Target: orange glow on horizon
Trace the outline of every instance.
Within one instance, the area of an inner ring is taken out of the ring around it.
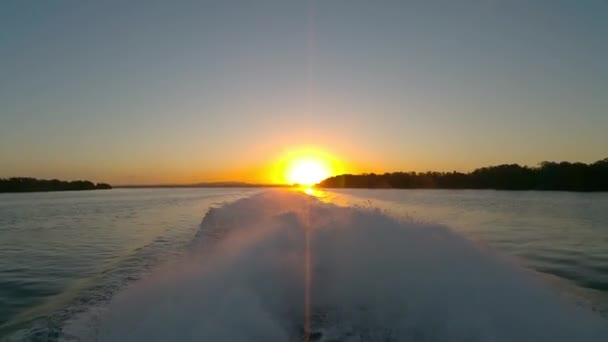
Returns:
[[[175,163],[146,165],[140,168],[146,171],[133,172],[133,176],[125,178],[118,171],[111,177],[97,177],[102,181],[115,185],[148,185],[167,184],[186,185],[204,183],[240,182],[252,184],[275,185],[292,185],[296,183],[305,187],[310,187],[329,177],[347,173],[355,173],[368,169],[335,157],[334,153],[327,149],[315,146],[305,145],[280,150],[276,148],[261,149],[248,151],[248,158],[224,161],[220,164],[208,164],[202,161],[194,161],[188,164]]]

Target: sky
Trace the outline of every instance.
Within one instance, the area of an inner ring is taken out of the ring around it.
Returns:
[[[534,165],[544,160],[591,162],[608,157],[608,1],[528,1],[508,0],[444,1],[288,1],[26,1],[8,0],[0,2],[0,177],[29,176],[41,178],[84,179],[121,184],[178,183],[216,181],[274,182],[272,167],[283,156],[303,148],[321,151],[340,161],[340,172],[437,171],[469,171],[477,167],[507,163]]]

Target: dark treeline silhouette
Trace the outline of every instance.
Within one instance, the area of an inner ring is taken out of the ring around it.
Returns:
[[[548,190],[571,191],[608,191],[608,158],[590,164],[563,162],[541,162],[538,167],[531,167],[509,164],[479,168],[470,173],[450,172],[399,172],[380,174],[342,175],[329,178],[319,183],[317,187],[328,188],[401,188],[405,189],[422,188],[455,189],[486,189],[509,190]]]
[[[6,179],[0,178],[0,193],[5,192],[21,192],[54,191],[86,190],[105,189],[111,189],[111,185],[104,183],[95,183],[88,181],[84,181],[80,180],[76,181],[63,181],[55,179],[49,180],[21,177],[15,177]]]

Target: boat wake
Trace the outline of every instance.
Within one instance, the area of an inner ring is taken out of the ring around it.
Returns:
[[[188,253],[177,261],[159,267],[115,296],[106,307],[89,310],[66,323],[61,339],[68,341],[426,341],[594,341],[608,340],[608,327],[605,320],[594,313],[565,301],[522,270],[442,226],[396,220],[373,208],[338,207],[304,194],[288,191],[269,191],[210,210],[204,218]]]

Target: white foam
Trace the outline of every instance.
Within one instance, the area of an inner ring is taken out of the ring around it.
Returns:
[[[524,272],[441,226],[397,221],[374,209],[339,207],[323,203],[303,194],[286,191],[269,191],[213,210],[204,218],[199,235],[187,257],[162,267],[115,297],[108,307],[76,318],[65,326],[64,340],[133,341],[272,341],[301,340],[305,319],[305,279],[306,231],[310,238],[311,276],[310,300],[312,320],[313,340],[374,341],[608,341],[608,322],[592,313],[564,302]]]

